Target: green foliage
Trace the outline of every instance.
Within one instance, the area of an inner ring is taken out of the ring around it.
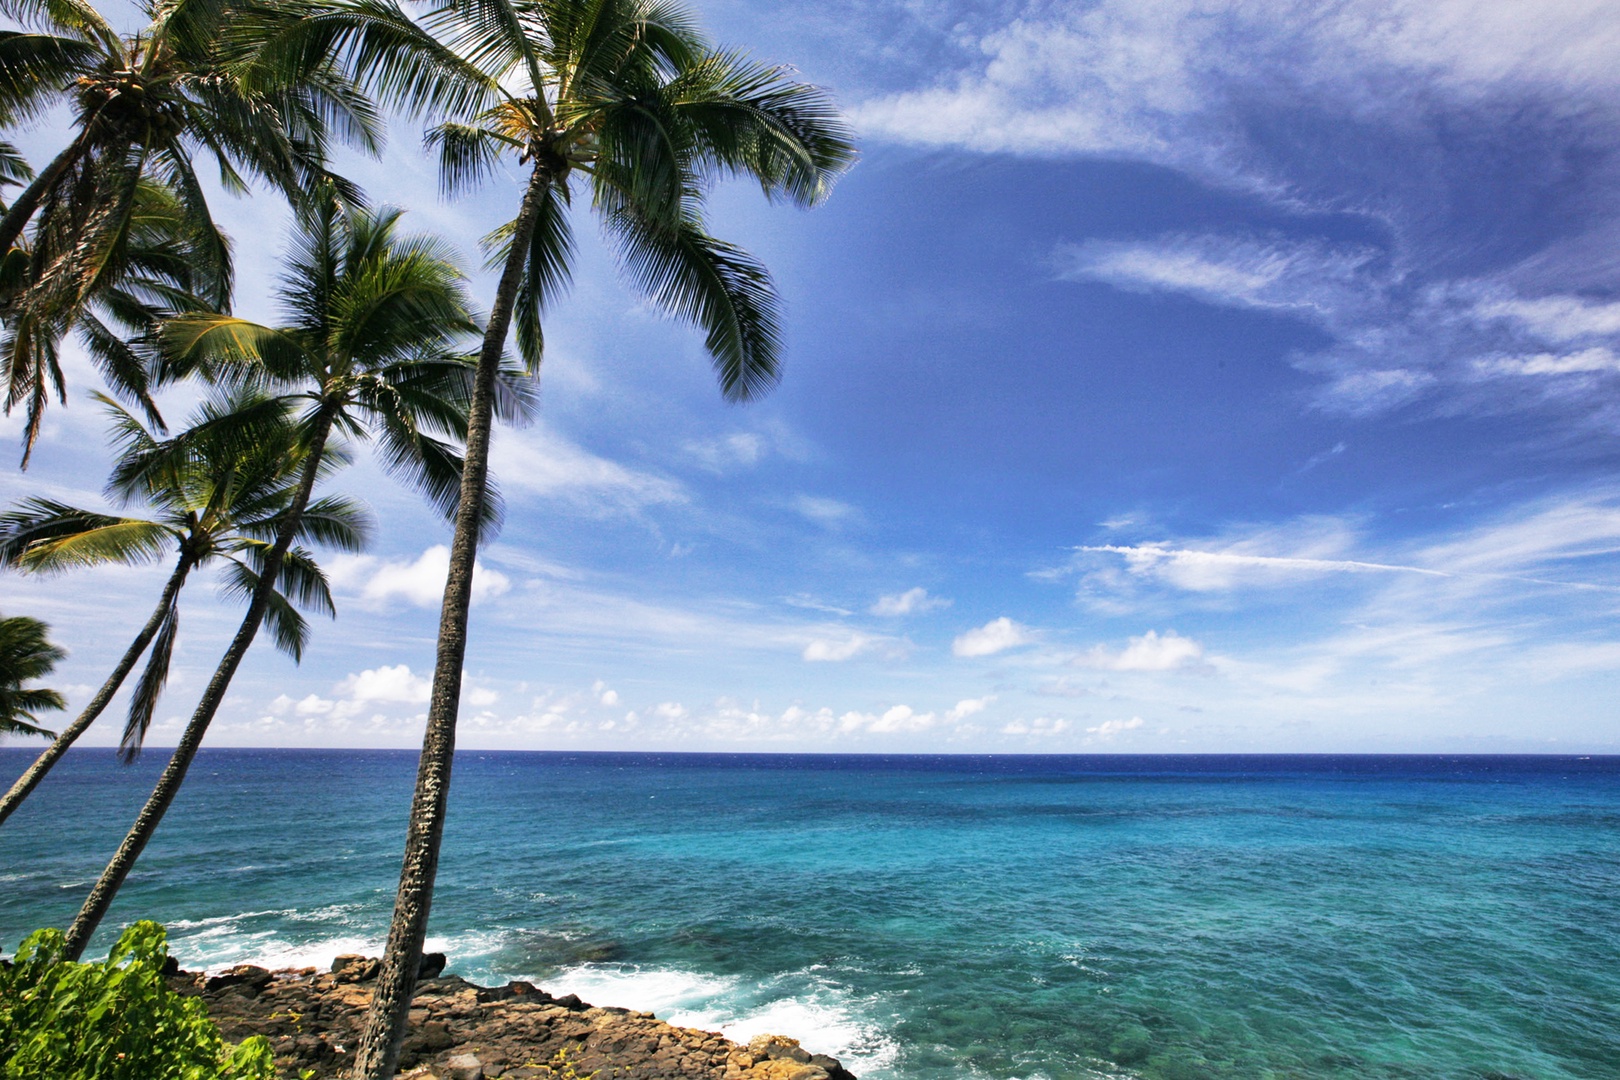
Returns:
[[[170,990],[161,974],[168,954],[164,929],[155,923],[142,920],[126,929],[104,962],[76,963],[62,960],[63,934],[55,929],[39,930],[23,942],[11,966],[0,970],[0,1080],[264,1080],[275,1080],[270,1044],[260,1035],[232,1047],[223,1042],[202,1001]]]
[[[49,641],[47,624],[28,617],[15,616],[10,618],[0,617],[0,734],[53,735],[33,722],[38,712],[65,708],[65,700],[54,690],[25,687],[24,683],[45,677],[67,653]]]

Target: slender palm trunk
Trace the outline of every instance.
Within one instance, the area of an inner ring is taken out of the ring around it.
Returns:
[[[552,179],[549,170],[535,166],[514,225],[511,249],[500,279],[476,369],[462,479],[441,616],[432,693],[407,834],[402,870],[389,936],[364,1031],[357,1048],[354,1075],[358,1080],[392,1080],[404,1038],[428,921],[448,803],[474,567],[485,495],[495,384],[540,204]]]
[[[10,251],[16,244],[45,195],[80,158],[88,147],[88,133],[84,132],[71,142],[13,201],[0,219],[0,255]]]
[[[192,567],[190,555],[182,551],[178,564],[166,585],[156,608],[106,681],[75,721],[58,736],[0,800],[0,825],[4,822],[45,777],[54,765],[99,716],[119,689],[122,683],[151,642]]]
[[[261,625],[285,555],[292,542],[313,489],[333,419],[330,409],[322,408],[316,423],[299,488],[260,571],[260,578],[240,627],[222,658],[156,787],[121,845],[84,902],[66,936],[64,958],[77,961],[128,874],[156,830],[179,789],[235,673]]]

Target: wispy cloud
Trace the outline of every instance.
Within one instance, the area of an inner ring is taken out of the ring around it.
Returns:
[[[503,489],[514,500],[528,498],[561,499],[589,512],[612,513],[637,510],[650,505],[686,502],[686,491],[673,480],[596,455],[542,426],[526,429],[499,428],[491,450],[491,470]]]
[[[926,589],[921,587],[915,587],[896,594],[882,595],[869,609],[871,614],[882,617],[895,617],[921,613],[949,607],[952,602],[949,598],[930,595]]]

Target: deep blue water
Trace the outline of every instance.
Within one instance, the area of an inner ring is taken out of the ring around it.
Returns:
[[[1486,757],[902,757],[498,753],[460,754],[431,942],[451,955],[451,968],[478,981],[517,977],[739,1035],[782,1030],[876,1078],[1469,1078],[1620,1078],[1620,758]],[[389,913],[415,760],[411,753],[207,750],[109,920],[155,917],[170,927],[174,950],[187,964],[324,962],[339,951],[379,951]],[[29,929],[68,921],[151,785],[164,754],[123,770],[108,751],[75,751],[0,834],[0,941],[9,952]],[[32,752],[0,749],[0,779],[9,784]]]

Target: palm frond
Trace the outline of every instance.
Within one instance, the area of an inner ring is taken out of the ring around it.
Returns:
[[[740,249],[708,236],[692,221],[682,221],[678,227],[654,227],[627,210],[613,215],[607,224],[619,241],[621,256],[636,284],[661,307],[702,327],[724,396],[733,400],[750,400],[771,389],[779,378],[780,333],[777,296],[766,269]]]
[[[0,563],[35,573],[53,573],[89,566],[113,563],[132,565],[156,561],[178,540],[172,529],[160,523],[91,512],[43,498],[30,498],[0,517]]]
[[[272,634],[272,638],[278,650],[288,654],[296,661],[300,659],[309,637],[310,631],[307,623],[281,592],[272,589],[267,597],[264,619]],[[260,583],[260,574],[235,557],[227,560],[221,587],[221,594],[233,600],[249,601]]]
[[[170,670],[174,643],[178,632],[178,602],[170,602],[151,644],[146,666],[132,691],[126,722],[119,744],[120,757],[124,764],[130,764],[139,758],[159,698],[166,683]]]

